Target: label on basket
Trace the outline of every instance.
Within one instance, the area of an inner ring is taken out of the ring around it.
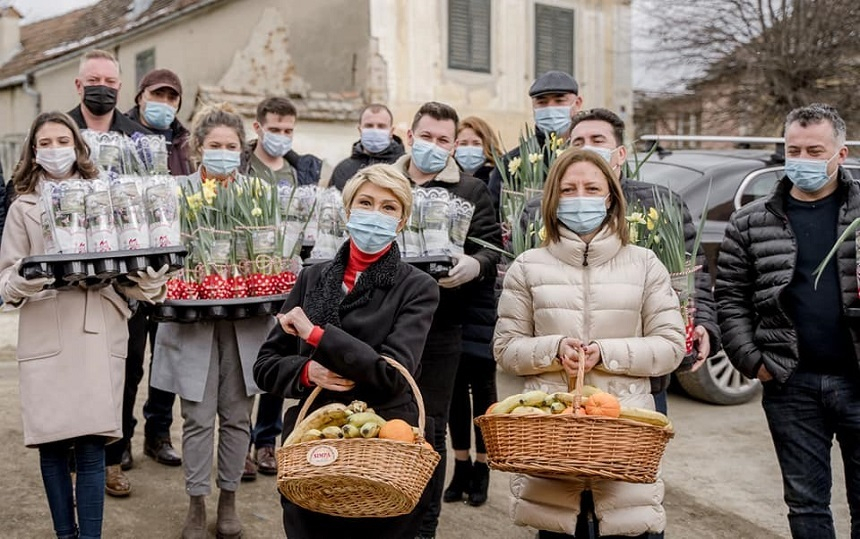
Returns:
[[[320,446],[316,446],[310,449],[307,454],[307,459],[308,463],[314,466],[320,466],[320,467],[329,465],[337,461],[338,453],[335,447],[324,445]]]

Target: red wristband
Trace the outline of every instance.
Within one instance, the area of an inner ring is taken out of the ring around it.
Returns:
[[[300,376],[300,382],[303,386],[307,387],[311,387],[314,385],[309,379],[308,371],[309,372],[310,361],[311,360],[307,361],[302,369]]]
[[[307,343],[314,347],[318,347],[320,341],[325,331],[319,326],[314,326],[307,340]]]

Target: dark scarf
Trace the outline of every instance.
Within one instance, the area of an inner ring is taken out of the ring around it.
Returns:
[[[304,305],[305,312],[311,322],[321,327],[328,323],[341,328],[341,314],[367,305],[371,300],[374,289],[390,289],[394,284],[401,257],[397,244],[393,243],[390,250],[362,273],[351,291],[345,295],[343,291],[343,280],[350,253],[350,242],[346,241],[334,258],[323,271],[318,283],[309,293]]]

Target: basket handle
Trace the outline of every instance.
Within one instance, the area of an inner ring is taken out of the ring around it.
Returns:
[[[380,357],[402,374],[411,388],[416,402],[418,406],[418,427],[422,437],[425,435],[425,409],[422,394],[414,379],[407,369],[402,364],[384,355]],[[296,422],[296,426],[304,420],[312,404],[323,388],[320,386],[316,386],[305,401],[300,410]]]
[[[574,380],[571,380],[568,376],[568,389],[574,394],[574,409],[577,409],[581,407],[583,382],[584,378],[584,367],[585,359],[584,354],[581,349],[577,348],[576,350],[577,360],[577,374]]]

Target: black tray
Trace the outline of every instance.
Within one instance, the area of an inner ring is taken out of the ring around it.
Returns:
[[[187,249],[182,246],[116,251],[104,253],[58,254],[30,256],[23,259],[19,271],[20,275],[26,279],[45,277],[53,277],[56,281],[47,288],[62,288],[82,283],[88,286],[104,286],[116,281],[123,285],[131,281],[127,278],[128,273],[145,270],[147,267],[160,268],[167,263],[171,271],[177,271],[183,267]]]
[[[151,319],[157,322],[191,323],[203,321],[226,320],[240,320],[258,316],[273,315],[279,312],[289,294],[281,294],[268,296],[241,298],[234,298],[222,300],[169,300],[151,307]]]
[[[454,265],[454,259],[448,255],[437,255],[439,256],[415,257],[401,257],[402,261],[424,271],[436,279],[448,276],[448,272]],[[302,265],[309,266],[330,261],[330,259],[305,259]]]

